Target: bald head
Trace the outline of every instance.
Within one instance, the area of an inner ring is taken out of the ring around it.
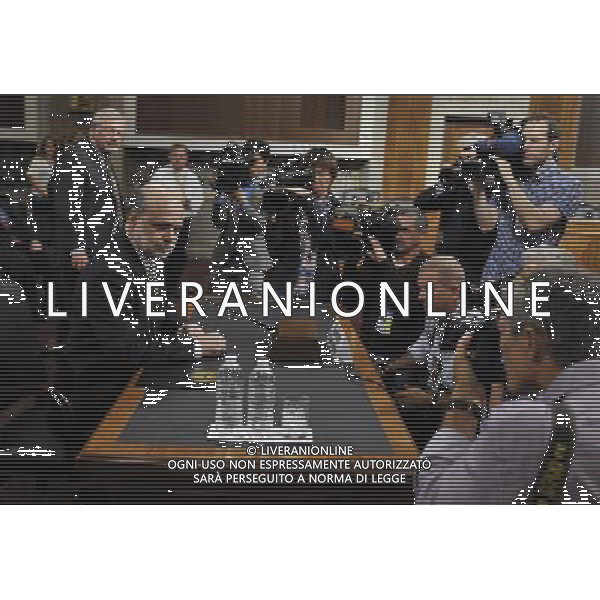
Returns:
[[[428,288],[428,283],[431,282],[433,287],[434,303],[435,310],[448,311],[455,311],[460,302],[461,285],[466,279],[465,272],[459,260],[452,256],[440,255],[435,255],[428,259],[420,268],[418,277],[419,295],[421,299],[425,302]]]
[[[465,272],[459,260],[453,256],[441,255],[434,255],[424,262],[419,271],[419,279],[424,278],[432,281],[443,280],[457,282],[459,283],[465,280]]]
[[[141,215],[148,214],[158,211],[163,212],[170,212],[174,214],[181,212],[185,212],[184,207],[185,196],[182,193],[165,183],[151,181],[140,189],[137,195],[137,206],[139,207],[135,214]]]
[[[164,258],[172,252],[184,222],[186,213],[182,201],[174,198],[172,192],[159,185],[149,184],[142,189],[140,197],[141,204],[128,219],[126,229],[128,235],[138,250],[150,255]]]

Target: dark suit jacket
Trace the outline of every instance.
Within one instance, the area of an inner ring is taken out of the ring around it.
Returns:
[[[213,208],[212,220],[215,227],[221,230],[220,238],[213,258],[215,262],[221,262],[225,260],[233,261],[236,248],[238,242],[241,237],[253,237],[257,235],[263,230],[258,220],[246,212],[240,203],[235,202],[231,197],[225,194],[220,194],[215,201]],[[234,218],[234,212],[238,214]]]
[[[467,183],[458,177],[453,177],[442,182],[438,185],[428,188],[421,192],[415,201],[415,205],[425,211],[436,210],[441,211],[440,229],[442,238],[437,249],[439,253],[451,255],[459,259],[465,269],[468,281],[475,285],[480,282],[484,266],[495,240],[496,233],[484,233],[479,228],[474,209],[474,199]]]
[[[144,369],[144,383],[159,388],[169,382],[180,381],[186,368],[193,362],[193,343],[176,335],[179,319],[170,313],[165,317],[147,317],[145,303],[136,286],[132,284],[120,317],[113,316],[101,283],[106,281],[117,304],[126,282],[133,278],[143,280],[147,277],[140,258],[125,234],[119,233],[114,240],[98,253],[92,263],[82,272],[80,280],[88,283],[88,317],[71,315],[67,340],[54,387],[68,398],[72,406],[69,410],[76,416],[77,424],[77,432],[90,433],[125,386],[140,369]]]
[[[361,250],[360,243],[352,234],[336,230],[331,227],[331,220],[338,203],[333,196],[331,200],[331,209],[324,223],[315,211],[314,198],[300,196],[285,190],[274,190],[264,194],[263,210],[269,215],[266,233],[267,245],[270,257],[278,261],[274,268],[267,277],[276,288],[283,288],[286,281],[294,283],[297,279],[301,256],[301,238],[299,228],[300,210],[306,215],[311,242],[311,248],[317,255],[317,265],[315,280],[318,300],[327,300],[336,284],[343,279],[335,263],[344,262],[354,265],[358,262]]]
[[[419,298],[417,282],[419,269],[426,259],[426,255],[418,255],[412,263],[402,268],[397,268],[390,259],[382,263],[367,259],[358,272],[357,282],[363,290],[365,297],[361,330],[361,338],[370,352],[391,358],[395,358],[404,354],[411,344],[415,342],[423,330],[425,322],[425,309]],[[400,314],[390,299],[387,305],[392,317],[392,324],[389,334],[383,334],[377,331],[376,326],[380,316],[380,282],[387,282],[401,300],[405,282],[409,283],[409,316],[405,317]]]
[[[59,156],[53,177],[49,184],[49,200],[54,210],[54,230],[51,236],[51,244],[56,250],[69,252],[77,248],[84,248],[92,255],[108,243],[116,227],[119,198],[115,180],[111,173],[106,157],[99,152],[89,140],[83,140],[63,151]]]

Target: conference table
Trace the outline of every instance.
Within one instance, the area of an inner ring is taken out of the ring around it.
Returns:
[[[273,362],[277,402],[302,397],[309,405],[308,415],[312,433],[311,446],[321,448],[351,448],[352,459],[391,459],[410,460],[418,458],[419,454],[394,402],[384,387],[376,364],[363,345],[350,319],[333,316],[330,309],[319,305],[314,319],[322,348],[329,347],[329,359],[312,364],[283,364],[275,358]],[[154,389],[141,376],[132,381],[120,395],[79,455],[79,464],[100,464],[115,465],[143,465],[160,469],[173,480],[179,475],[185,487],[190,480],[189,473],[169,471],[166,466],[180,460],[229,459],[248,458],[248,444],[268,443],[260,440],[234,444],[210,437],[208,433],[214,420],[217,400],[214,386],[194,383],[195,378]],[[237,308],[227,310],[221,317],[217,316],[218,304],[214,301],[203,305],[206,317],[189,317],[199,321],[206,330],[218,330],[226,337],[229,354],[234,347],[244,374],[253,370],[255,344],[266,338],[272,339],[274,330],[282,319],[281,312],[275,311],[268,317],[262,316],[262,304],[247,305],[248,315],[243,317]],[[225,494],[243,498],[249,487],[232,489],[230,485]],[[326,498],[325,486],[313,489],[313,499]],[[333,328],[336,332],[336,349],[331,349]],[[346,497],[350,489],[347,485],[341,495]],[[308,308],[306,314],[295,312],[294,318],[306,316]],[[333,455],[319,454],[319,459]],[[292,438],[289,443],[298,446]],[[391,486],[385,486],[388,494]]]

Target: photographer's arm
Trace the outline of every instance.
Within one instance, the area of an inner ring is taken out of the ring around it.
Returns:
[[[450,406],[443,420],[441,429],[447,429],[455,432],[470,440],[475,438],[478,427],[478,421],[472,412],[451,407],[454,402],[476,403],[481,407],[484,403],[484,393],[483,388],[477,379],[470,358],[470,350],[474,334],[470,332],[463,335],[456,347],[453,367],[454,383],[452,391],[448,399]]]
[[[483,186],[478,182],[474,182],[472,185],[471,190],[473,194],[475,214],[479,228],[485,233],[493,231],[498,226],[499,211],[498,207],[490,203],[486,196]]]
[[[546,203],[535,203],[530,200],[520,184],[514,176],[510,164],[506,161],[500,158],[496,158],[502,177],[508,188],[508,192],[511,203],[515,210],[520,220],[527,229],[532,232],[542,231],[549,227],[561,218],[561,213],[557,207],[552,204]]]

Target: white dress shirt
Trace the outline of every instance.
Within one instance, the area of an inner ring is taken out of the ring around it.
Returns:
[[[565,487],[565,503],[577,501],[576,492],[583,500],[589,492],[595,499],[600,497],[600,360],[595,358],[572,365],[565,369],[547,389],[536,397],[522,397],[504,403],[492,411],[491,416],[483,421],[479,435],[471,441],[453,429],[443,427],[431,439],[423,453],[432,463],[431,469],[421,471],[417,478],[416,503],[441,503],[510,504],[524,495],[536,479],[551,439],[555,421],[553,409],[556,401],[563,395],[562,404],[566,407],[572,420],[575,434],[575,448]]]
[[[199,212],[205,198],[211,191],[204,188],[195,171],[191,167],[187,167],[177,172],[170,164],[157,169],[149,181],[163,184],[165,188],[183,197],[190,208],[190,212],[193,216]]]

